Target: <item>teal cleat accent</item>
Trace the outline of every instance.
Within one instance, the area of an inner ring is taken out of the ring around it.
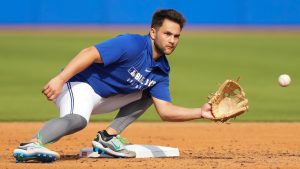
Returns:
[[[123,140],[125,139],[121,139],[119,135],[113,136],[112,135],[110,139],[102,139],[106,136],[103,136],[103,132],[101,131],[100,130],[92,143],[94,152],[98,152],[100,154],[106,154],[112,156],[116,158],[134,158],[136,155],[136,153],[132,151],[127,150],[124,145]]]

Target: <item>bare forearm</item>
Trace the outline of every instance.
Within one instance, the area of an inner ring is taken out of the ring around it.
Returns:
[[[98,60],[96,59],[101,57],[99,55],[95,50],[97,50],[93,47],[88,48],[84,49],[71,60],[64,69],[58,76],[63,82],[65,82],[78,73],[84,70],[85,69],[94,62]]]
[[[65,82],[66,82],[72,77],[86,68],[94,62],[101,63],[102,63],[101,57],[99,53],[95,47],[91,47],[83,50],[71,60],[61,73],[50,80],[43,88],[42,93],[46,96],[48,100],[52,101],[56,99],[60,93],[62,89]]]
[[[172,104],[172,103],[161,100],[154,97],[152,97],[155,107],[160,116],[162,120],[167,121],[187,121],[195,119],[201,118],[201,112],[202,114],[201,108],[187,108],[175,105]]]
[[[170,107],[164,110],[165,111],[161,117],[164,121],[172,121],[174,122],[187,121],[201,118],[201,108],[187,108],[174,105],[171,105]]]
[[[162,120],[167,121],[173,121],[178,122],[183,121],[187,121],[195,119],[203,118],[212,120],[215,118],[214,117],[211,112],[212,107],[211,106],[211,105],[207,103],[203,104],[201,108],[188,108],[175,105],[172,104],[172,103],[152,97],[155,107],[160,116]]]

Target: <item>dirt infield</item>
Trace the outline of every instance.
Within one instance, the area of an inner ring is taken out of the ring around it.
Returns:
[[[47,147],[60,153],[62,157],[59,161],[50,164],[32,163],[16,163],[12,155],[13,149],[17,146],[19,142],[30,138],[42,125],[42,123],[0,123],[1,144],[0,145],[0,169],[13,168],[44,168],[64,169],[71,168],[120,168],[124,169],[147,168],[234,168],[272,168],[276,169],[281,168],[300,168],[300,123],[235,123],[230,124],[204,123],[168,123],[134,123],[123,133],[123,137],[129,138],[132,143],[139,144],[147,144],[177,147],[180,149],[181,156],[177,158],[128,159],[95,159],[79,158],[79,150],[83,147],[90,147],[95,134],[99,129],[103,129],[108,123],[90,123],[87,128],[73,135],[65,137],[56,143]]]

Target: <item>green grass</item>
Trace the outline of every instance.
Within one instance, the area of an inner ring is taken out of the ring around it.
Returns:
[[[171,73],[171,90],[173,102],[178,105],[190,107],[198,107],[207,101],[207,95],[217,89],[218,85],[226,79],[235,79],[240,76],[240,82],[249,98],[250,108],[247,113],[237,118],[238,121],[300,121],[300,79],[300,56],[300,32],[272,32],[247,31],[243,32],[183,32],[179,46],[174,53],[168,58],[172,68]],[[47,101],[41,93],[42,86],[47,83],[49,79],[56,75],[73,56],[83,48],[117,35],[113,33],[106,34],[102,32],[52,31],[48,30],[42,31],[0,31],[0,121],[43,121],[58,116],[58,112],[53,103]],[[283,73],[288,73],[292,79],[292,84],[284,89],[277,84],[277,77]],[[158,121],[159,117],[153,107],[139,120],[148,121]],[[112,120],[115,113],[93,116],[92,120]]]

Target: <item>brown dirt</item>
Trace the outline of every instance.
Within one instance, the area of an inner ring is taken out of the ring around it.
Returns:
[[[12,152],[19,142],[24,141],[29,138],[41,127],[43,123],[0,123],[1,144],[0,145],[0,169],[13,168],[47,168],[61,169],[74,168],[111,168],[133,169],[138,168],[240,168],[272,168],[276,169],[281,168],[300,168],[300,123],[236,123],[228,124],[206,123],[147,123],[134,123],[123,133],[123,137],[130,138],[131,143],[142,144],[149,144],[176,147],[180,149],[181,156],[177,158],[128,159],[97,159],[79,158],[79,152],[80,148],[91,146],[91,141],[94,137],[97,131],[107,126],[107,123],[90,123],[87,128],[73,135],[65,137],[56,143],[47,147],[60,153],[62,157],[60,160],[50,164],[34,163],[16,163],[12,156]]]

